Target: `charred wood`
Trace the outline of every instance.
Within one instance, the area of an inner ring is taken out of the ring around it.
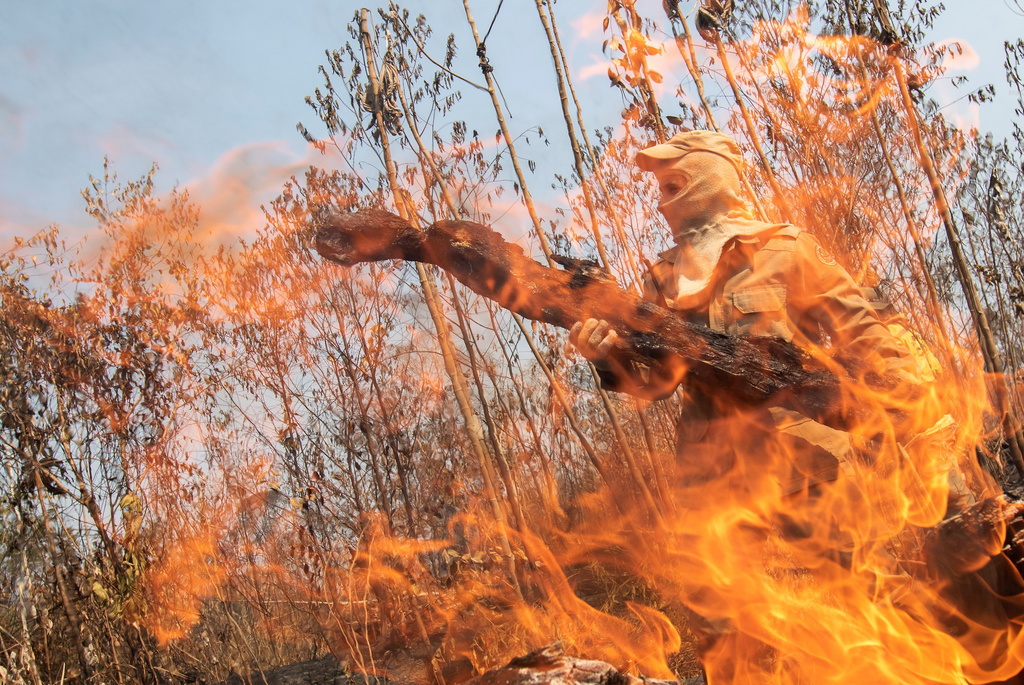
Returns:
[[[561,643],[554,643],[511,661],[504,667],[487,672],[468,681],[465,685],[674,685],[700,685],[706,681],[702,677],[680,681],[640,678],[622,673],[608,663],[565,656]]]
[[[346,266],[386,260],[407,260],[436,265],[445,270],[471,290],[524,317],[568,329],[578,321],[594,318],[607,320],[622,338],[615,357],[629,363],[658,364],[675,357],[688,367],[687,384],[709,397],[728,399],[734,406],[759,406],[768,401],[791,405],[811,417],[841,428],[850,409],[844,407],[840,379],[789,342],[777,338],[732,336],[690,323],[672,311],[643,300],[619,287],[615,280],[597,266],[581,260],[560,259],[566,270],[544,266],[486,226],[468,221],[441,221],[419,230],[397,216],[377,209],[332,215],[317,226],[316,248],[323,257]],[[879,387],[897,387],[891,379],[865,377]],[[857,362],[844,361],[849,369]]]

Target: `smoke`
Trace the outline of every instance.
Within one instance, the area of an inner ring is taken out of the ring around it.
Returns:
[[[266,222],[261,207],[275,198],[289,178],[300,177],[309,166],[329,166],[332,160],[311,145],[307,145],[300,154],[283,141],[265,141],[239,146],[222,155],[207,173],[186,183],[184,187],[190,198],[200,209],[197,239],[211,251],[222,248],[233,249],[245,241],[251,241]]]

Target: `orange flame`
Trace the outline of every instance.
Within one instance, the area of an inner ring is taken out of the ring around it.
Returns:
[[[970,377],[923,385],[914,391],[876,387],[854,378],[843,392],[851,423],[831,438],[849,442],[848,456],[829,477],[815,480],[806,445],[785,432],[766,431],[763,413],[729,410],[714,429],[715,440],[680,456],[668,450],[651,454],[651,467],[664,481],[653,513],[628,487],[606,488],[574,502],[580,522],[570,525],[552,501],[545,512],[514,523],[476,499],[450,521],[447,539],[403,539],[392,534],[382,516],[366,515],[356,548],[330,549],[317,560],[322,568],[298,572],[294,541],[305,524],[297,519],[246,548],[262,573],[280,583],[281,593],[317,605],[311,613],[334,637],[335,647],[367,672],[386,672],[379,650],[404,642],[439,643],[442,659],[429,659],[438,673],[441,661],[467,660],[475,672],[561,638],[572,651],[654,677],[674,678],[673,654],[699,634],[703,662],[712,683],[876,683],[986,682],[1012,676],[1024,661],[1019,627],[1003,605],[1020,601],[998,597],[994,575],[1016,572],[996,567],[1005,529],[999,506],[944,523],[949,500],[965,495],[964,478],[981,496],[992,496],[991,486],[971,458],[987,406],[982,379]],[[895,93],[885,75],[856,74],[829,81],[808,67],[812,51],[849,65],[872,48],[866,40],[813,36],[804,7],[785,22],[758,25],[747,59],[753,78],[781,82],[792,103],[778,136],[827,130],[842,144],[854,144],[867,129],[867,121]],[[146,575],[153,599],[150,626],[161,642],[181,638],[198,619],[202,600],[215,595],[229,575],[215,535],[184,535]],[[826,204],[834,217],[864,190],[862,179],[820,145],[814,149],[826,170],[794,194],[793,204],[809,215]],[[296,276],[252,310],[283,328],[311,283]],[[627,33],[618,66],[639,74],[659,49],[637,32]],[[219,216],[209,239],[237,236],[240,222]],[[599,599],[582,597],[589,582],[603,586]],[[816,351],[822,363],[842,373],[826,349]],[[386,290],[394,284],[380,274],[372,286]],[[771,52],[761,46],[781,38],[782,48]],[[441,377],[423,380],[441,393]],[[840,103],[821,105],[826,92]]]
[[[196,535],[179,541],[168,549],[155,566],[146,573],[145,582],[150,599],[150,603],[144,619],[148,628],[162,645],[182,637],[200,620],[200,611],[203,602],[216,594],[227,575],[216,549],[216,539],[210,535]]]

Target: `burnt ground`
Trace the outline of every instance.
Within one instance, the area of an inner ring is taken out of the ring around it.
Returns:
[[[264,671],[255,670],[246,675],[233,674],[219,685],[395,685],[386,679],[349,672],[332,654],[318,659],[297,663]]]
[[[515,659],[505,667],[488,672],[469,681],[464,685],[705,685],[706,681],[699,675],[679,681],[642,679],[621,674],[607,663],[563,657],[560,644],[556,643],[531,654]],[[414,675],[407,681],[403,678],[383,678],[348,672],[331,654],[321,658],[263,671],[254,671],[245,676],[234,674],[218,685],[418,685],[418,680]],[[536,663],[539,654],[542,663]]]

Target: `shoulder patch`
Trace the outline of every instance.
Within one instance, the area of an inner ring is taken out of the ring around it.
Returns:
[[[837,264],[836,259],[819,244],[815,245],[815,252],[817,257],[823,264],[831,266]]]

